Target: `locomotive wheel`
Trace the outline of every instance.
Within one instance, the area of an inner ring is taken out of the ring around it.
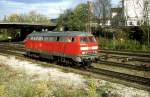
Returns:
[[[81,63],[83,63],[83,67],[89,68],[91,66],[92,62],[89,60],[85,60]]]

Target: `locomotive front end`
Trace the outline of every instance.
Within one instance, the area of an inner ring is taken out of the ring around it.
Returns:
[[[98,46],[95,38],[93,37],[95,36],[84,36],[80,37],[80,48],[81,58],[84,63],[89,64],[96,61],[98,52]]]

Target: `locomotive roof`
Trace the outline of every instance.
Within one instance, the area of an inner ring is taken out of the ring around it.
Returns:
[[[34,32],[28,35],[29,36],[92,36],[92,34],[85,32],[71,31],[61,32],[57,32],[48,31],[44,32]]]

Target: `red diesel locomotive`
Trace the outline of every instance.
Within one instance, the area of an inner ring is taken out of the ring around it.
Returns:
[[[35,32],[28,35],[24,42],[25,44],[25,45],[27,56],[33,57],[46,58],[52,60],[56,60],[59,62],[65,62],[79,64],[83,66],[88,66],[97,58],[98,46],[96,41],[93,35],[89,33],[85,32],[72,32],[74,31],[66,32],[53,32],[47,31],[49,32],[39,32],[37,33]]]

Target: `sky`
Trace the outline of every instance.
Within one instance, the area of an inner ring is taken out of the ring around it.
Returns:
[[[29,13],[31,11],[36,11],[38,13],[45,15],[51,19],[57,18],[59,15],[60,14],[64,12],[64,10],[72,8],[72,9],[76,7],[79,3],[83,3],[87,1],[88,0],[0,0],[0,19],[3,19],[4,16],[8,16],[8,15],[13,13],[24,14]],[[112,0],[112,2],[115,6],[119,0]]]

